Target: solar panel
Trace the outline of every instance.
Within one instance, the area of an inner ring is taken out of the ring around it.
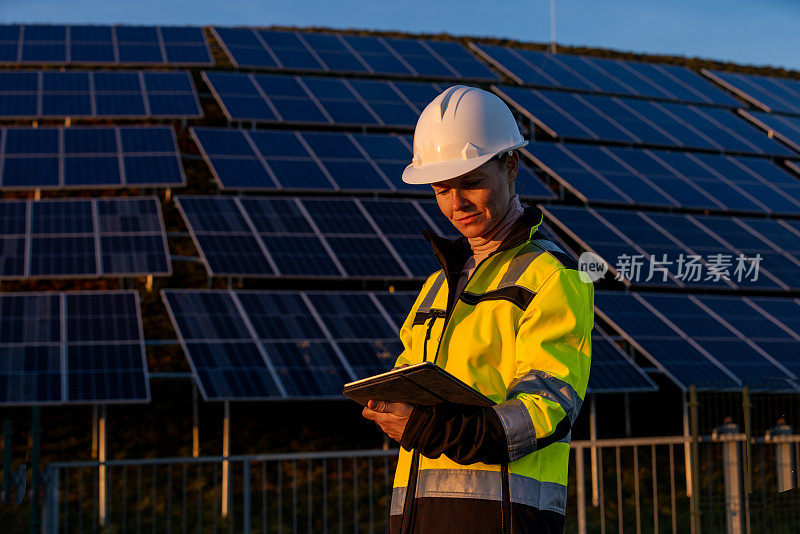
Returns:
[[[734,107],[739,105],[738,101],[686,67],[562,54],[555,54],[525,49],[473,43],[469,45],[481,56],[511,77],[519,84],[606,93]]]
[[[598,291],[597,310],[620,327],[624,335],[637,344],[684,388],[694,383],[700,388],[727,389],[719,371],[753,389],[772,390],[796,390],[797,375],[782,363],[783,354],[773,355],[758,343],[759,339],[788,338],[787,333],[740,297],[640,293],[634,294],[615,294]],[[644,326],[650,322],[658,324],[658,328]],[[800,346],[800,340],[794,339],[795,346]],[[663,346],[669,346],[671,351],[664,351]],[[635,320],[632,313],[641,313]]]
[[[129,276],[151,274],[171,275],[171,267],[163,223],[157,198],[124,198],[49,200],[7,200],[0,202],[0,217],[4,222],[0,255],[0,276],[7,279],[40,278],[64,278],[98,276]]]
[[[737,157],[714,154],[695,154],[684,152],[650,150],[592,145],[537,143],[522,150],[552,176],[585,202],[596,201],[644,206],[689,207],[708,209],[784,214],[796,214],[800,208],[800,182],[770,161],[751,157]]]
[[[184,185],[186,181],[174,131],[169,127],[136,126],[132,127],[44,127],[36,128],[16,127],[0,128],[0,189],[40,189],[101,187],[114,188],[148,186],[174,187]]]
[[[683,287],[753,288],[777,290],[800,286],[800,262],[793,256],[795,248],[783,249],[779,243],[790,242],[795,234],[779,220],[736,217],[670,214],[653,212],[555,206],[541,206],[547,217],[564,231],[579,241],[584,249],[591,250],[605,259],[615,276],[624,278],[623,283],[637,285],[675,285]],[[780,236],[777,243],[767,239],[765,235]]]
[[[587,94],[497,86],[495,90],[552,137],[637,144],[784,156],[794,154],[781,144],[763,134],[727,110],[719,108]]]
[[[269,69],[307,71],[380,74],[478,80],[498,80],[497,76],[475,58],[460,43],[400,38],[387,38],[312,32],[262,30],[247,28],[229,28],[216,26],[213,30],[234,64],[239,67],[253,67]]]
[[[156,64],[211,65],[213,61],[202,27],[144,27],[122,26],[44,25],[30,25],[0,25],[0,63],[72,64]]]
[[[137,291],[116,291],[112,292],[73,292],[5,293],[0,298],[0,405],[18,405],[150,402],[149,383]]]
[[[125,118],[130,117],[177,118],[200,117],[202,113],[193,83],[188,72],[152,71],[54,71],[0,71],[0,117],[11,118],[67,117]]]
[[[772,111],[793,114],[800,114],[800,84],[797,80],[767,76],[754,75],[703,69],[701,73],[761,109],[768,112]]]
[[[424,201],[341,198],[253,197],[214,197],[178,196],[177,203],[211,275],[267,277],[301,277],[424,278],[440,268],[433,258],[430,246],[416,230],[429,227],[437,234],[451,235],[439,225],[449,224],[434,205],[435,212]]]
[[[368,293],[356,293],[253,291],[211,291],[163,290],[162,294],[201,392],[206,400],[339,397],[343,384],[354,379],[385,371],[391,367],[402,348],[396,338],[396,330],[374,298]]]
[[[406,98],[406,91],[423,91],[431,96],[426,100],[425,105],[442,91],[442,87],[433,83],[411,82],[398,82],[291,76],[272,74],[251,74],[204,71],[203,75],[229,121],[276,122],[302,124],[347,124],[365,126],[388,126],[412,128],[424,106],[420,107],[417,101]]]

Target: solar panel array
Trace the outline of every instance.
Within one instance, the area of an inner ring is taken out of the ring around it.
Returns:
[[[59,71],[6,70],[0,72],[0,117],[26,119],[49,117],[125,118],[129,117],[176,118],[197,117],[202,115],[195,87],[188,72],[174,71],[81,71],[77,70]]]
[[[405,320],[416,295],[412,292],[292,292],[247,290],[231,291],[162,290],[162,295],[188,358],[204,400],[251,400],[338,397],[345,382],[373,375],[390,369],[403,348],[398,338],[399,328]],[[598,335],[598,365],[593,371],[589,386],[594,392],[628,390],[645,391],[654,389],[652,381],[606,336]]]
[[[350,125],[413,128],[422,109],[447,86],[431,83],[295,76],[272,74],[254,74],[227,72],[204,71],[203,76],[230,121],[268,122],[313,125]]]
[[[4,231],[0,235],[0,279],[61,278],[172,274],[163,220],[157,198],[124,198],[21,200],[0,200],[0,219]]]
[[[0,128],[0,189],[44,189],[94,187],[98,186],[115,188],[128,187],[180,186],[186,182],[173,128],[144,126],[124,127],[56,127],[16,127]]]
[[[108,292],[64,292],[0,293],[0,405],[60,404],[149,402],[149,379],[145,356],[138,293],[131,291]]]
[[[765,111],[800,115],[800,80],[767,76],[762,76],[703,69],[703,74],[735,93],[755,106]]]
[[[598,314],[611,323],[632,343],[678,384],[684,388],[694,384],[700,389],[736,390],[745,385],[755,390],[798,391],[800,369],[800,337],[796,329],[800,308],[800,303],[796,299],[705,295],[691,295],[598,291],[595,296]]]
[[[334,34],[315,32],[282,31],[246,28],[232,28],[215,26],[213,30],[217,38],[223,45],[233,64],[239,67],[250,67],[290,71],[313,71],[424,77],[444,79],[496,81],[498,77],[457,42]]]
[[[245,191],[301,190],[320,191],[397,191],[429,194],[429,189],[404,183],[400,178],[403,170],[411,158],[411,141],[410,137],[391,134],[357,134],[305,131],[192,128],[192,134],[222,189]],[[516,183],[517,194],[528,197],[554,198],[553,193],[522,163]]]
[[[0,63],[67,64],[154,64],[209,65],[213,63],[208,44],[200,27],[141,26],[45,25],[24,24],[0,25]]]
[[[660,102],[601,95],[569,93],[560,91],[530,89],[500,85],[495,90],[549,134],[564,140],[580,140],[695,149],[777,156],[794,156],[793,152],[777,141],[770,138],[727,109],[668,102]]]
[[[641,97],[734,107],[739,105],[738,101],[696,73],[685,67],[665,64],[636,62],[566,54],[555,54],[518,48],[473,43],[469,46],[479,54],[521,85],[526,85],[635,96]]]
[[[523,149],[526,154],[584,202],[598,202],[642,206],[676,207],[791,215],[800,215],[800,180],[770,160],[762,158],[657,150],[650,150],[585,144],[535,143]]]
[[[672,214],[660,212],[553,206],[544,207],[547,218],[580,243],[583,248],[594,252],[604,259],[616,276],[622,276],[627,285],[692,288],[749,289],[780,291],[800,288],[800,226],[797,221],[723,216]]]

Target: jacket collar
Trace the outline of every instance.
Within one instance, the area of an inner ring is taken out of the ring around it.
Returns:
[[[466,261],[472,254],[467,238],[462,236],[452,241],[437,235],[430,230],[424,230],[423,235],[431,244],[434,254],[441,265],[447,278],[448,283],[452,288]],[[543,220],[543,215],[540,209],[534,206],[526,206],[522,216],[517,220],[509,233],[499,246],[497,252],[513,248],[533,238]]]

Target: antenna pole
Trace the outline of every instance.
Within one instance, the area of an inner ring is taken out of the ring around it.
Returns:
[[[550,52],[554,54],[557,52],[556,41],[556,30],[555,7],[555,0],[550,0],[550,35],[551,39],[550,48]]]

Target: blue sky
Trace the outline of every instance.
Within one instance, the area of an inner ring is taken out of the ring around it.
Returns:
[[[333,1],[277,0],[0,0],[0,21],[5,22],[100,23],[223,25],[283,25],[447,33],[458,35],[502,37],[534,42],[548,42],[550,37],[549,0],[507,0],[498,2],[466,0],[405,0],[388,2],[384,0],[337,0]],[[732,61],[752,65],[766,65],[800,70],[800,3],[795,0],[556,0],[557,42],[565,44],[609,48],[624,51],[670,54]]]

